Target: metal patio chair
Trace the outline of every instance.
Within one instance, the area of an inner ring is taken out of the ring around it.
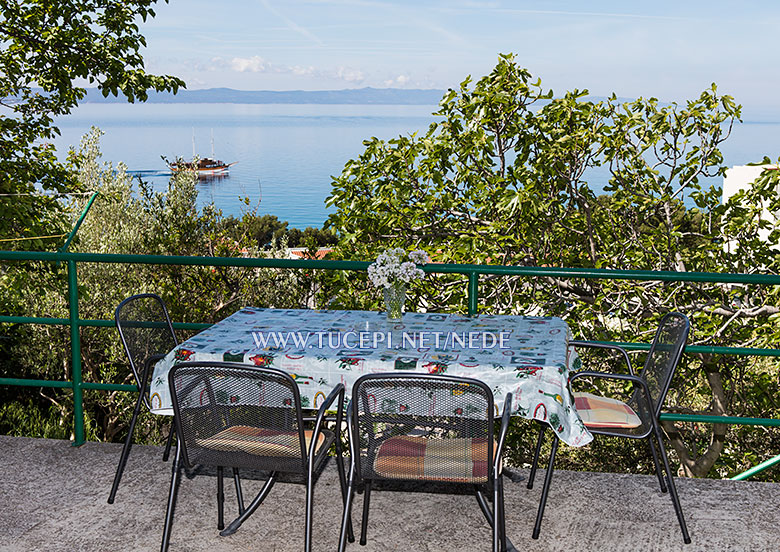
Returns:
[[[277,369],[222,362],[186,362],[174,366],[168,374],[177,434],[177,445],[161,547],[162,552],[168,550],[175,504],[182,467],[212,466],[217,468],[218,490],[218,528],[223,529],[224,523],[222,471],[224,467],[265,471],[271,473],[252,503],[245,508],[240,498],[239,516],[221,532],[222,537],[233,534],[267,497],[280,473],[300,474],[306,477],[305,550],[309,552],[312,546],[313,489],[316,474],[323,466],[331,446],[335,445],[342,501],[346,495],[346,481],[340,438],[324,426],[325,412],[336,404],[336,429],[341,427],[344,399],[344,384],[336,385],[319,407],[312,429],[306,429],[298,386],[290,375]]]
[[[679,313],[669,313],[662,318],[640,375],[634,374],[627,352],[618,346],[572,341],[571,346],[617,350],[628,365],[629,374],[608,373],[584,370],[572,374],[569,379],[570,384],[580,378],[598,378],[616,381],[632,382],[634,390],[629,400],[625,403],[612,398],[602,397],[588,393],[573,393],[576,408],[588,429],[592,434],[635,439],[646,439],[651,451],[656,473],[662,493],[669,492],[685,543],[691,542],[664,446],[660,425],[660,413],[689,334],[690,324],[686,316]],[[535,525],[532,535],[534,539],[538,538],[552,476],[555,457],[559,440],[554,436]],[[545,429],[542,425],[539,435],[527,487],[532,488],[535,476]],[[659,452],[665,473],[664,477],[659,462]],[[657,443],[658,452],[653,442],[654,437]]]
[[[344,552],[351,519],[352,498],[358,482],[364,482],[364,494],[360,544],[366,544],[371,492],[374,481],[422,482],[473,487],[479,506],[492,528],[494,552],[506,549],[505,524],[501,460],[511,409],[511,393],[506,396],[498,438],[494,440],[494,405],[492,392],[483,382],[473,379],[441,375],[417,374],[373,374],[360,377],[354,385],[347,423],[350,435],[351,461],[348,487],[338,551]],[[493,506],[492,512],[484,493],[493,490]]]
[[[178,343],[165,303],[158,295],[147,293],[132,296],[122,301],[115,311],[115,322],[139,392],[127,435],[122,451],[110,494],[107,503],[113,504],[124,469],[130,452],[135,426],[142,404],[151,410],[148,394],[149,381],[154,364],[165,356],[168,352],[176,347]],[[168,461],[174,430],[172,423],[162,460]]]

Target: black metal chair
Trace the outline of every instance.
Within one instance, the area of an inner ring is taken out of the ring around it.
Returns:
[[[351,519],[351,506],[356,485],[361,481],[365,484],[360,544],[366,543],[370,499],[373,482],[378,480],[400,482],[425,482],[472,486],[479,506],[492,528],[494,552],[506,549],[506,541],[501,458],[509,420],[512,396],[507,393],[498,438],[494,441],[494,405],[492,391],[482,382],[472,379],[442,375],[414,374],[373,374],[360,377],[354,385],[347,423],[350,435],[351,461],[347,494],[338,550],[344,552]],[[492,488],[493,495],[492,512],[484,494]]]
[[[584,342],[570,342],[572,346],[617,350],[628,365],[629,374],[617,374],[583,370],[572,374],[569,379],[570,384],[580,378],[599,378],[617,381],[632,382],[634,390],[629,400],[624,402],[587,393],[573,393],[577,410],[589,431],[593,434],[636,439],[647,439],[651,451],[656,473],[662,492],[669,492],[686,545],[691,542],[663,442],[659,417],[675,371],[680,359],[689,334],[690,324],[686,316],[679,313],[669,313],[662,318],[641,373],[635,376],[626,350],[616,346]],[[554,436],[535,525],[532,535],[534,539],[538,538],[552,476],[555,457],[559,440]],[[533,485],[545,429],[542,425],[539,435],[527,486],[530,490]],[[666,476],[662,472],[653,437],[656,439]]]
[[[176,347],[178,343],[167,309],[162,299],[154,294],[146,293],[132,296],[122,301],[115,311],[115,322],[135,380],[139,393],[108,500],[109,505],[114,502],[118,487],[131,449],[134,430],[142,404],[151,409],[147,391],[152,369],[155,363],[164,357],[168,352]],[[174,431],[173,423],[168,437],[163,459],[168,460]]]
[[[276,369],[221,362],[186,362],[174,366],[168,374],[177,434],[177,443],[161,549],[165,552],[169,544],[175,504],[182,466],[213,466],[217,468],[218,490],[218,528],[223,529],[224,523],[222,471],[224,467],[269,471],[270,475],[254,500],[244,509],[240,498],[239,516],[220,533],[223,537],[234,533],[267,497],[280,473],[302,474],[306,480],[305,551],[311,551],[314,476],[324,464],[331,446],[335,444],[336,458],[343,500],[346,495],[346,480],[340,439],[324,426],[326,411],[336,404],[336,429],[341,427],[344,399],[344,384],[337,384],[319,407],[313,429],[306,429],[298,386],[289,374]]]

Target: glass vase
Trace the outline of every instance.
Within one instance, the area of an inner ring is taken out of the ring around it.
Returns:
[[[393,321],[400,321],[402,318],[406,295],[406,284],[394,284],[383,289],[385,305],[387,313],[387,319]]]

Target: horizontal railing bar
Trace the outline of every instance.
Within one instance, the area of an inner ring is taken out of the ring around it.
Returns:
[[[606,279],[621,279],[647,281],[670,281],[780,285],[780,275],[766,274],[712,273],[665,271],[600,269],[590,268],[566,268],[546,267],[431,263],[423,266],[423,270],[430,273],[482,274],[491,275],[549,276],[573,278]],[[0,260],[24,260],[57,261],[71,260],[81,262],[148,264],[285,268],[328,269],[358,271],[365,271],[370,263],[366,261],[323,260],[309,259],[275,259],[261,258],[149,255],[104,254],[68,252],[0,251]]]
[[[35,317],[19,316],[0,316],[0,323],[24,323],[46,325],[69,325],[71,321],[67,318]],[[80,320],[77,325],[87,327],[115,327],[114,321],[104,320]]]
[[[118,391],[127,391],[129,392],[134,391],[138,391],[137,385],[125,384],[97,383],[85,382],[80,386],[84,389],[95,390]]]
[[[66,253],[50,252],[18,251],[0,251],[0,260],[26,260],[53,261],[72,260],[80,262],[131,264],[182,265],[282,268],[332,269],[343,270],[354,270],[365,271],[371,262],[357,261],[324,260],[302,259],[278,259],[243,257],[216,257],[194,256],[112,254],[80,253],[70,252]]]
[[[73,381],[61,381],[15,378],[0,378],[0,385],[32,387],[69,388],[73,387]],[[97,383],[85,382],[81,384],[81,389],[100,390],[125,391],[131,392],[138,391],[137,385],[123,384]]]
[[[467,274],[472,273],[491,275],[550,276],[572,278],[605,279],[622,279],[646,281],[671,281],[694,282],[729,283],[748,283],[780,285],[780,275],[756,274],[685,272],[667,271],[627,270],[583,268],[564,268],[521,266],[434,264],[430,264],[423,267],[426,272],[445,273],[458,273]]]
[[[64,388],[72,388],[73,386],[72,382],[68,381],[46,380],[15,378],[0,378],[0,385],[35,387]]]
[[[780,419],[757,418],[745,417],[721,416],[691,414],[661,413],[660,419],[666,421],[696,422],[703,423],[741,425],[755,425],[767,427],[780,427]]]
[[[63,318],[35,317],[13,316],[0,316],[0,323],[25,323],[47,325],[69,325],[69,318]],[[115,322],[111,320],[85,320],[79,319],[78,325],[84,327],[115,327]],[[201,330],[209,327],[213,324],[205,323],[188,323],[174,322],[172,326],[176,329],[193,330]]]
[[[709,346],[686,345],[684,349],[685,353],[694,354],[719,354],[749,356],[761,356],[780,357],[780,349],[749,348],[739,347]],[[642,343],[613,342],[603,341],[587,341],[590,343],[596,343],[619,346],[627,350],[632,350],[645,351],[650,349],[650,344]]]
[[[38,317],[18,316],[4,316],[0,316],[0,323],[17,323],[47,325],[69,325],[69,318]],[[87,321],[81,321],[85,326]],[[97,322],[104,322],[102,321],[94,321]],[[98,325],[102,325],[102,323]]]

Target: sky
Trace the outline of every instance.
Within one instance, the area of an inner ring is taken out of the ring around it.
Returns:
[[[144,53],[148,72],[183,77],[189,89],[224,87],[245,90],[325,90],[370,87],[455,89],[468,75],[478,78],[494,68],[499,53],[515,53],[517,61],[558,95],[573,89],[587,89],[595,96],[656,97],[664,101],[685,102],[716,82],[720,93],[734,96],[748,114],[780,113],[780,3],[775,0],[754,1],[688,0],[621,1],[527,0],[480,1],[472,0],[173,0],[157,3],[157,16],[140,27],[149,44]]]

